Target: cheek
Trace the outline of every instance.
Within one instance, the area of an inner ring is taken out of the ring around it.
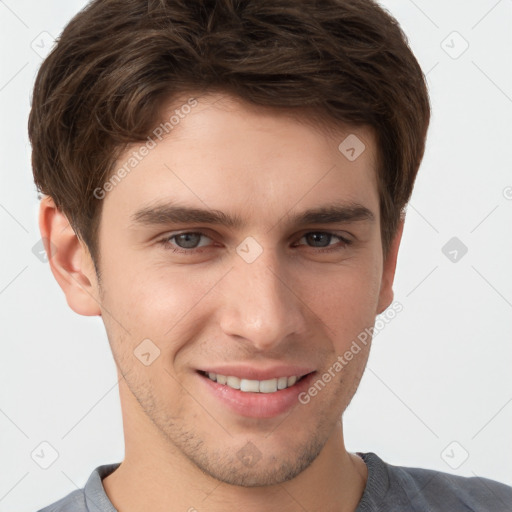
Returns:
[[[222,280],[226,270],[225,266],[213,266],[173,265],[165,261],[152,261],[140,258],[134,253],[130,259],[111,246],[110,257],[104,264],[106,307],[117,322],[130,332],[130,345],[132,349],[145,338],[153,340],[163,350],[176,352],[192,338],[208,321],[215,309],[215,286]],[[366,248],[337,266],[313,264],[298,268],[291,265],[286,279],[299,299],[295,307],[302,307],[312,322],[322,321],[318,327],[334,340],[349,340],[374,322],[380,286],[381,261],[375,255],[379,251]],[[179,340],[178,347],[175,342],[169,347],[169,340]]]
[[[341,267],[334,273],[309,279],[303,282],[301,290],[303,299],[309,309],[315,313],[317,317],[322,323],[326,333],[332,340],[336,352],[345,351],[345,346],[350,344],[362,332],[374,323],[380,285],[378,270],[378,265],[355,268]]]
[[[121,267],[110,267],[106,284],[105,306],[118,323],[124,327],[122,334],[124,339],[122,350],[133,349],[146,338],[152,340],[162,352],[168,355],[177,351],[199,332],[207,317],[204,312],[206,305],[212,300],[206,296],[223,275],[212,272],[198,272],[184,266],[174,269],[160,265],[151,267],[147,265],[135,265],[131,268],[125,264],[121,272]],[[113,326],[118,330],[118,326]]]

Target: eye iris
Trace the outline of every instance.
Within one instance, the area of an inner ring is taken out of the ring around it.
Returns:
[[[183,248],[195,248],[199,242],[201,235],[194,233],[184,233],[182,234],[176,235],[175,240],[178,245]],[[185,245],[182,245],[183,240],[185,243]]]
[[[199,233],[188,232],[175,235],[172,238],[180,248],[189,249],[193,249],[197,247],[203,234]],[[311,232],[305,235],[305,237],[308,243],[316,247],[320,248],[329,246],[333,235],[329,233],[319,232]]]
[[[307,235],[306,236],[309,244],[309,242],[311,242],[315,243],[320,240],[319,239],[320,237],[324,237],[325,244],[317,245],[317,247],[324,247],[328,246],[331,238],[331,235],[327,233],[312,233]]]

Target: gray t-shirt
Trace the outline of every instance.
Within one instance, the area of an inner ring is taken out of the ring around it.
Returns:
[[[435,512],[439,511],[454,512],[512,512],[512,487],[483,477],[464,477],[428,469],[397,466],[386,463],[373,452],[366,453],[356,452],[364,461],[368,468],[368,477],[364,492],[355,512]],[[121,463],[98,466],[92,473],[83,489],[76,490],[60,500],[37,512],[117,512],[106,494],[101,480],[114,471]]]

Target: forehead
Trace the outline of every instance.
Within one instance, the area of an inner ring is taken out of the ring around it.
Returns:
[[[229,137],[244,124],[247,131],[263,131],[280,130],[284,139],[289,132],[296,138],[301,132],[314,144],[316,139],[335,147],[349,135],[357,135],[369,150],[365,156],[375,167],[377,163],[377,153],[375,145],[375,135],[373,127],[366,125],[356,126],[352,124],[328,118],[323,110],[311,106],[295,107],[275,107],[250,103],[239,98],[223,92],[211,92],[203,94],[192,92],[163,104],[160,112],[159,127],[163,128],[163,137],[172,135],[175,139],[198,136],[198,128],[202,126],[211,133],[218,135],[223,130]],[[169,131],[164,125],[172,120],[173,125]],[[194,107],[188,107],[194,102]]]
[[[235,213],[239,216],[258,216],[261,221],[274,222],[276,217],[293,208],[300,210],[342,200],[364,205],[378,214],[378,202],[376,172],[377,155],[373,132],[367,127],[338,126],[323,124],[318,116],[306,116],[311,109],[283,110],[252,105],[227,95],[218,93],[201,96],[186,95],[166,105],[162,111],[161,122],[148,138],[151,142],[134,144],[118,159],[115,169],[124,168],[126,177],[107,194],[105,209],[113,206],[123,209],[127,217],[147,205],[170,200],[178,200],[200,207]],[[140,158],[142,145],[153,146]]]

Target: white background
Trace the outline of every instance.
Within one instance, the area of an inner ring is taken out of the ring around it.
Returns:
[[[512,268],[512,0],[458,0],[388,0],[382,3],[400,22],[427,77],[433,110],[426,153],[409,207],[395,281],[395,298],[405,309],[375,337],[368,365],[359,389],[344,416],[346,444],[348,451],[374,452],[391,464],[429,468],[466,476],[480,475],[512,485]],[[115,368],[101,319],[76,315],[69,307],[48,266],[31,252],[40,237],[37,225],[38,200],[31,172],[27,126],[32,84],[42,59],[31,46],[41,41],[43,31],[55,36],[86,2],[75,0],[46,1],[0,0],[0,97],[1,161],[0,218],[2,249],[0,272],[1,355],[0,360],[0,511],[32,512],[82,486],[95,466],[122,460],[124,448]],[[48,469],[41,469],[30,456],[43,440],[51,444],[60,455]],[[454,264],[441,249],[454,236],[468,247],[468,252]],[[462,49],[463,37],[470,47],[457,58],[453,58]]]

